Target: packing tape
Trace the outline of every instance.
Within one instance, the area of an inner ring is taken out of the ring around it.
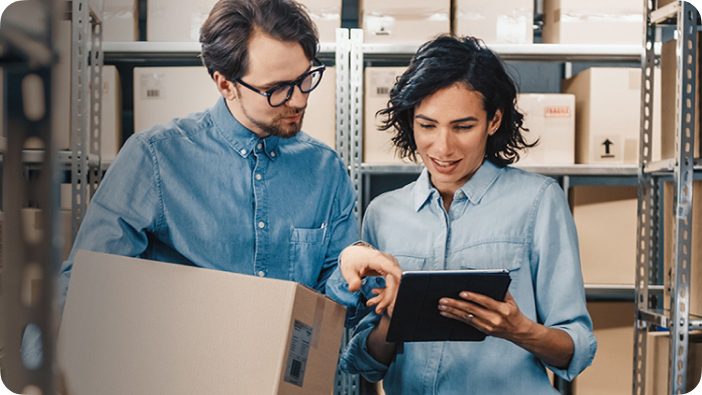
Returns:
[[[313,332],[310,346],[313,348],[317,348],[321,331],[324,314],[325,304],[325,296],[321,295],[317,295],[317,299],[316,304],[313,325]]]

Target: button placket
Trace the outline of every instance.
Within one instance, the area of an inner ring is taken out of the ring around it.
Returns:
[[[252,171],[253,180],[254,218],[255,248],[253,267],[253,273],[261,277],[266,276],[268,271],[268,262],[270,239],[269,225],[267,217],[268,213],[268,190],[266,182],[261,182],[265,175],[269,161],[263,153],[262,148],[263,144],[259,142],[254,151],[254,165]]]

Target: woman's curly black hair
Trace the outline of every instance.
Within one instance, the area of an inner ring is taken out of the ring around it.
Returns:
[[[396,129],[392,141],[401,157],[416,161],[416,144],[413,133],[413,123],[414,111],[423,99],[441,89],[460,83],[481,94],[488,121],[492,119],[498,109],[502,111],[502,121],[496,133],[488,137],[486,151],[486,159],[498,166],[503,167],[520,159],[518,150],[535,146],[526,142],[520,132],[528,130],[523,127],[523,115],[516,108],[517,87],[506,71],[501,59],[484,45],[482,41],[473,37],[457,37],[446,34],[438,37],[422,45],[412,59],[408,68],[398,79],[391,91],[388,106],[376,114],[386,117],[380,130]]]

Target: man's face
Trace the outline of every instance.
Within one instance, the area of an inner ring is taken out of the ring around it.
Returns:
[[[235,82],[236,96],[233,100],[228,100],[229,109],[238,121],[261,138],[273,135],[285,138],[293,137],[300,131],[307,102],[308,94],[303,94],[296,86],[290,98],[284,105],[277,107],[270,106],[266,97],[247,88]],[[294,81],[311,68],[311,61],[306,57],[302,48],[298,43],[285,42],[279,41],[262,32],[255,30],[249,42],[249,59],[248,72],[240,80],[261,91],[267,91],[281,83]]]

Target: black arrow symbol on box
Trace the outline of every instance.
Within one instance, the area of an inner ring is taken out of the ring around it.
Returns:
[[[605,145],[605,154],[608,155],[610,154],[610,146],[614,144],[613,142],[612,142],[608,139],[607,139],[601,144]]]

